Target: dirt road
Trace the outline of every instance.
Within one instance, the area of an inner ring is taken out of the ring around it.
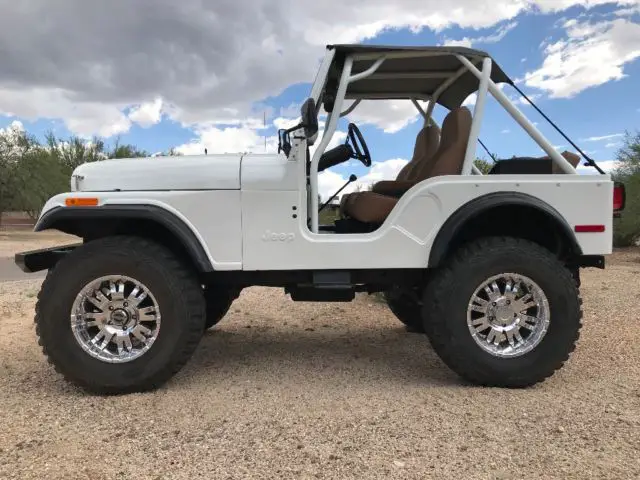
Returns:
[[[294,304],[277,289],[256,288],[245,291],[218,328],[205,335],[193,359],[171,382],[157,392],[108,398],[86,395],[63,381],[45,361],[38,347],[31,319],[39,281],[0,283],[0,478],[172,479],[311,478],[416,478],[519,478],[593,478],[630,479],[640,476],[640,330],[637,317],[640,253],[618,255],[605,272],[590,270],[584,273],[584,328],[579,346],[565,368],[545,383],[524,391],[476,388],[464,384],[437,359],[424,336],[406,333],[385,307],[365,296],[352,304]]]
[[[41,272],[37,272],[34,274],[28,274],[23,272],[19,269],[15,263],[13,258],[0,258],[0,282],[20,280],[27,280],[40,278],[46,275],[46,271]]]

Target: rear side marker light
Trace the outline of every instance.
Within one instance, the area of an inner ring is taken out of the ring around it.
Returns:
[[[65,205],[68,207],[75,207],[82,206],[80,207],[91,206],[98,206],[98,198],[84,197],[69,197],[65,199]]]
[[[577,233],[601,233],[605,232],[605,225],[576,225],[573,230]]]

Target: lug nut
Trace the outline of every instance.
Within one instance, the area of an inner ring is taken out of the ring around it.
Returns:
[[[123,305],[125,306],[123,307],[128,307],[128,303],[126,302],[125,301]]]
[[[112,310],[110,311],[114,310],[114,307],[113,306],[109,306],[109,310]]]

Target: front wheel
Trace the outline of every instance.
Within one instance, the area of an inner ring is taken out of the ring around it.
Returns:
[[[49,272],[42,286],[36,308],[36,332],[44,353],[59,373],[71,382],[91,392],[108,394],[150,390],[161,385],[181,369],[193,353],[201,338],[205,319],[205,300],[197,276],[166,248],[142,238],[117,236],[91,241],[71,252]]]
[[[479,385],[502,387],[527,387],[543,381],[561,367],[574,349],[579,336],[582,314],[579,292],[573,275],[557,257],[537,244],[517,238],[488,238],[476,241],[464,247],[433,275],[424,292],[423,316],[428,316],[430,321],[425,324],[427,335],[435,351],[452,370],[465,379]]]

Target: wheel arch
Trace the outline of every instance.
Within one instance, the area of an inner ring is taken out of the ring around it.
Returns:
[[[467,242],[483,237],[498,235],[509,235],[532,240],[571,262],[582,255],[582,249],[568,223],[556,209],[539,198],[519,192],[495,192],[472,200],[458,208],[443,224],[436,236],[429,254],[429,267],[437,267],[457,248]]]
[[[153,205],[135,205],[105,205],[97,207],[55,207],[43,214],[34,227],[35,231],[54,229],[83,238],[85,242],[111,235],[135,235],[155,241],[169,248],[189,263],[200,273],[213,272],[213,266],[205,248],[191,227],[183,220],[173,213],[159,206]]]

